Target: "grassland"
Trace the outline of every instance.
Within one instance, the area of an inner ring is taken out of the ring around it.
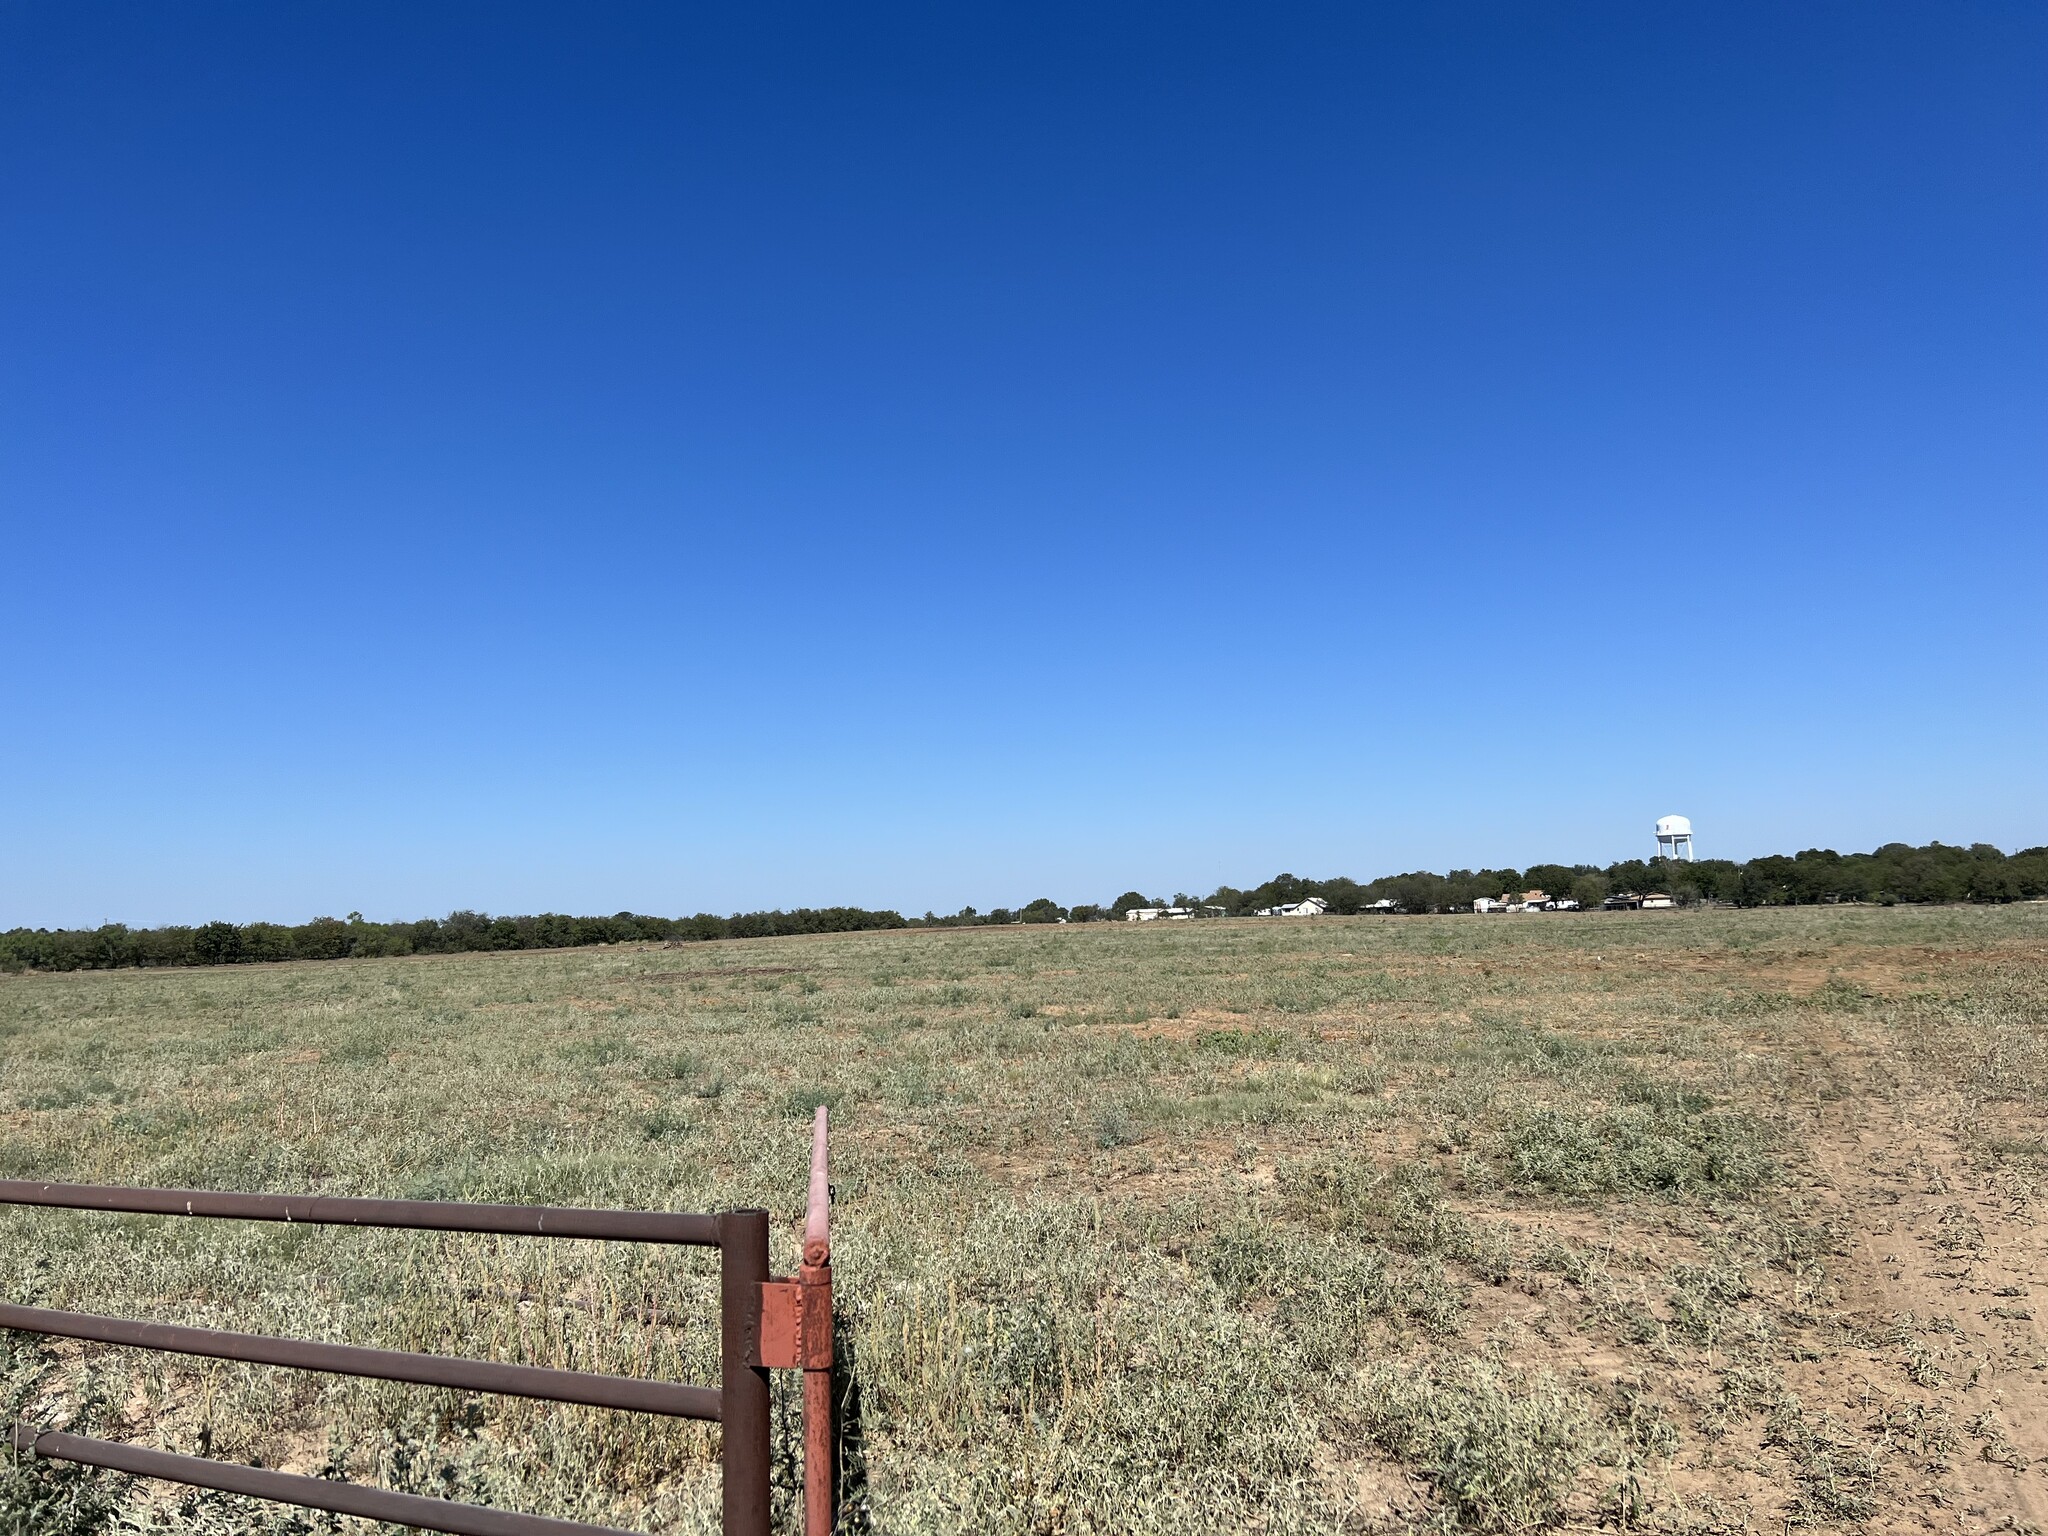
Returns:
[[[834,1106],[849,1531],[1014,1533],[1585,1529],[2038,1531],[2048,1519],[2048,1354],[2036,1316],[2047,1246],[2033,1221],[2048,1144],[2048,906],[1009,928],[0,980],[0,1174],[91,1181],[679,1208],[769,1204],[782,1265],[792,1263],[810,1105]],[[640,1248],[15,1211],[0,1216],[0,1294],[12,1300],[258,1331],[715,1380],[709,1258]],[[667,1532],[715,1527],[715,1432],[705,1427],[13,1337],[0,1364],[6,1412],[106,1436]],[[43,1464],[0,1470],[0,1530],[47,1536],[361,1528]]]

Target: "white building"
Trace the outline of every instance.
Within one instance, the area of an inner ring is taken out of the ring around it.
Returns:
[[[1474,900],[1472,910],[1476,913],[1497,913],[1507,910],[1507,904],[1501,900],[1489,897],[1481,897]]]
[[[1329,903],[1321,898],[1311,897],[1299,903],[1288,903],[1257,910],[1254,915],[1261,917],[1311,917],[1323,915],[1329,911]]]
[[[1157,920],[1166,916],[1170,909],[1149,907],[1129,909],[1126,913],[1126,920],[1130,922],[1145,922]]]

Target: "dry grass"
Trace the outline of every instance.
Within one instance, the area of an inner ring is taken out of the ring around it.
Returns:
[[[766,1202],[790,1263],[810,1104],[833,1103],[850,1442],[848,1528],[889,1532],[1506,1531],[1599,1524],[1696,1532],[1817,1526],[1985,1531],[2042,1525],[2048,1366],[2034,1314],[2045,1254],[2031,1218],[2048,1139],[2048,907],[941,930],[733,944],[0,979],[0,1174],[97,1181],[687,1208]],[[715,1375],[709,1259],[642,1249],[16,1211],[1,1217],[0,1295],[54,1306],[711,1381]],[[15,1339],[3,1364],[8,1411],[101,1434],[666,1532],[715,1526],[715,1430],[622,1416]],[[45,1463],[0,1478],[0,1532],[326,1530],[234,1500],[70,1474]]]

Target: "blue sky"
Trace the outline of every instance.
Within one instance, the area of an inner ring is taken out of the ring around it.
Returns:
[[[1320,875],[1643,855],[1657,814],[1691,814],[1705,855],[1924,840],[2047,843],[2048,12],[2034,4],[812,7],[7,3],[0,6],[0,798],[0,925],[544,910],[682,912],[841,902],[939,910]]]

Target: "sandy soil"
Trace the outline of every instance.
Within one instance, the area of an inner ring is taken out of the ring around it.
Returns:
[[[2048,1300],[2048,1235],[2016,1181],[1975,1172],[1932,1105],[1849,1102],[1832,1117],[1813,1147],[1821,1201],[1842,1242],[1830,1268],[1836,1291],[1829,1321],[1853,1345],[1831,1361],[1802,1373],[1810,1395],[1858,1421],[1881,1420],[1902,1405],[1942,1414],[1960,1431],[1956,1451],[1930,1460],[1918,1481],[1891,1489],[1884,1517],[1872,1528],[1903,1531],[1981,1532],[2048,1529],[2048,1346],[2038,1311]]]

